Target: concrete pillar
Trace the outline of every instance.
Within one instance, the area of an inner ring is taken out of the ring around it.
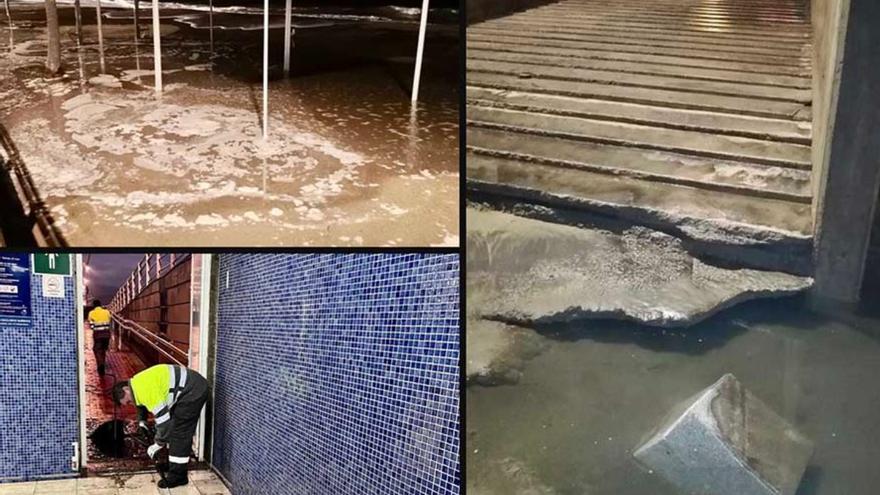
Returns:
[[[57,74],[61,72],[61,60],[60,55],[61,51],[60,44],[60,35],[57,9],[55,0],[46,0],[45,6],[46,12],[48,39],[48,44],[47,67],[48,71],[53,74]]]
[[[817,163],[815,215],[815,295],[818,302],[830,300],[853,304],[858,301],[864,275],[865,264],[880,182],[880,90],[880,64],[880,29],[880,3],[875,0],[842,0],[841,20],[845,23],[840,40],[839,74],[830,101],[828,116],[827,146],[821,162]]]
[[[414,71],[413,84],[411,99],[412,102],[416,102],[418,99],[420,80],[423,58],[424,45],[429,7],[429,0],[423,0],[421,12],[419,35],[418,39],[416,59]]]

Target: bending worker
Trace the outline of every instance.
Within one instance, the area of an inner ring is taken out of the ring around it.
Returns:
[[[113,401],[120,405],[138,405],[138,417],[141,428],[146,428],[146,409],[155,416],[156,430],[154,441],[147,451],[150,458],[154,459],[159,451],[168,445],[169,451],[169,469],[165,479],[159,481],[158,486],[162,488],[171,488],[188,484],[187,468],[191,452],[192,441],[201,411],[209,396],[209,388],[207,380],[195,371],[181,366],[164,364],[151,367],[136,374],[128,381],[118,382],[112,389]]]
[[[93,308],[88,315],[89,325],[92,332],[93,340],[93,350],[96,359],[98,375],[103,376],[105,373],[105,364],[107,349],[108,351],[111,335],[111,315],[109,311],[102,307],[100,300],[93,300]]]

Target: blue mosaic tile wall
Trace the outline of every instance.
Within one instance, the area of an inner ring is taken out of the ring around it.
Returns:
[[[65,277],[65,298],[43,298],[41,275],[30,274],[30,284],[33,316],[31,325],[23,326],[6,325],[0,318],[0,375],[2,382],[0,389],[0,481],[11,481],[72,474],[70,458],[74,455],[71,443],[78,440],[78,407],[76,317],[73,277]]]
[[[459,257],[454,254],[314,254],[220,254],[213,462],[237,495],[266,494],[362,495],[369,494],[458,494],[460,485],[459,442]]]

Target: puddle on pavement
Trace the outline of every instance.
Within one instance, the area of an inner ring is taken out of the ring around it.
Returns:
[[[632,453],[676,406],[729,373],[816,445],[796,495],[872,495],[880,482],[875,460],[880,454],[880,431],[876,426],[880,399],[880,319],[860,312],[814,313],[803,295],[740,303],[692,326],[667,328],[598,317],[514,324],[485,319],[484,311],[497,303],[493,299],[509,290],[510,267],[525,261],[523,253],[493,252],[500,264],[508,268],[495,275],[483,269],[473,280],[470,271],[488,262],[484,252],[469,249],[467,302],[468,318],[468,376],[466,422],[467,493],[482,495],[523,494],[534,495],[677,495],[681,492],[658,475],[638,465]],[[633,259],[618,274],[596,269],[596,277],[606,276],[617,280],[644,275],[644,283],[670,267],[659,265],[653,273],[632,250]],[[478,227],[514,243],[513,227],[484,223]],[[533,244],[537,257],[563,249],[561,243]],[[568,248],[582,255],[597,246],[586,242]],[[519,280],[520,290],[529,292],[528,281]],[[548,223],[544,233],[559,227]]]
[[[94,26],[86,26],[86,47],[76,48],[72,9],[60,6],[65,76],[50,79],[44,75],[45,35],[42,7],[13,5],[14,45],[0,46],[0,122],[7,129],[62,234],[71,244],[264,245],[291,244],[458,245],[458,181],[457,24],[436,24],[429,35],[420,104],[411,107],[408,93],[417,24],[410,11],[392,12],[386,16],[326,19],[318,26],[307,7],[298,14],[293,78],[286,79],[280,74],[281,49],[271,61],[269,141],[261,140],[261,33],[238,29],[215,29],[213,46],[205,29],[195,29],[187,22],[205,15],[202,11],[169,10],[163,25],[163,96],[158,100],[153,92],[152,49],[147,20],[141,29],[147,38],[136,41],[128,10],[105,9],[105,75],[101,73]],[[273,30],[273,47],[282,47],[279,31]]]

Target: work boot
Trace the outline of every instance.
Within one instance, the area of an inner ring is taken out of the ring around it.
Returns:
[[[166,488],[172,488],[185,485],[188,483],[187,468],[187,464],[170,463],[169,469],[165,474],[164,479],[161,479],[158,483],[158,487],[163,489]]]

